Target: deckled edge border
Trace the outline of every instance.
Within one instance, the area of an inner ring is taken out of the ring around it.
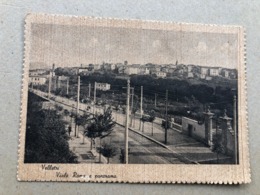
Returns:
[[[23,103],[24,91],[24,87],[27,83],[25,79],[25,71],[26,61],[27,61],[29,56],[28,55],[29,49],[28,47],[29,43],[26,37],[28,37],[28,27],[27,23],[29,23],[30,17],[28,16],[32,15],[29,13],[27,15],[26,13],[25,19],[23,25],[23,45],[24,43],[23,52],[23,58],[22,73],[22,77],[20,95],[20,106],[19,131],[19,135],[18,154],[17,170],[17,174],[16,176],[18,181],[22,181],[19,177],[19,167],[21,159],[21,144],[24,144],[25,146],[25,140],[21,140],[22,132],[22,120],[24,109],[23,110],[24,101]],[[24,141],[24,143],[21,143],[21,141]]]
[[[70,182],[77,183],[75,182],[86,183],[135,183],[139,184],[144,183],[169,184],[221,184],[245,184],[251,182],[250,156],[249,149],[249,132],[248,121],[247,84],[247,72],[246,37],[246,33],[245,29],[239,25],[228,25],[210,24],[196,23],[180,22],[168,21],[146,20],[121,18],[105,17],[107,18],[91,16],[83,16],[67,15],[57,14],[35,13],[28,13],[25,18],[24,27],[24,50],[22,70],[22,82],[20,94],[21,99],[20,108],[19,131],[18,157],[17,166],[17,181],[28,181],[33,182],[37,181],[52,182]],[[24,96],[24,87],[27,83],[25,79],[25,72],[27,67],[25,67],[29,58],[29,53],[30,45],[29,40],[25,38],[28,37],[30,29],[28,29],[28,23],[31,23],[31,16],[38,16],[66,17],[77,18],[102,19],[114,20],[121,21],[143,21],[152,23],[171,24],[197,25],[200,26],[221,27],[226,28],[239,28],[243,30],[243,35],[242,39],[243,47],[243,62],[241,62],[242,67],[244,72],[244,85],[242,88],[246,101],[244,102],[245,110],[245,134],[244,143],[245,145],[243,149],[245,151],[246,159],[247,159],[244,163],[243,170],[247,172],[247,179],[244,173],[244,181],[236,182],[238,181],[195,181],[197,182],[189,181],[158,181],[154,182],[146,181],[142,181],[132,182],[120,180],[114,181],[107,180],[107,181],[76,181],[44,180],[21,180],[19,177],[19,162],[21,159],[21,144],[26,144],[20,142],[26,140],[21,140],[22,128],[22,119],[24,110],[23,108],[25,102],[22,101]]]

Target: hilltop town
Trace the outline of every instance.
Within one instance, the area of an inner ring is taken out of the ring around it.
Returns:
[[[218,67],[208,67],[196,65],[172,64],[130,64],[126,61],[122,63],[83,64],[73,67],[56,67],[54,63],[52,68],[46,68],[30,69],[29,74],[29,94],[32,100],[33,94],[41,98],[41,110],[55,110],[64,117],[74,135],[78,137],[80,123],[77,118],[81,111],[96,116],[105,115],[107,109],[112,109],[107,111],[108,117],[117,124],[116,129],[117,135],[112,137],[116,139],[121,136],[122,126],[129,122],[125,122],[130,112],[129,124],[135,134],[131,135],[134,140],[138,140],[141,136],[145,136],[148,140],[152,139],[152,144],[176,144],[178,140],[182,140],[181,144],[188,144],[196,141],[196,149],[202,151],[209,146],[205,155],[185,154],[185,159],[177,157],[171,158],[166,158],[169,163],[232,163],[236,155],[236,151],[233,147],[235,137],[232,128],[236,130],[236,120],[234,119],[231,126],[231,120],[236,117],[237,74],[238,70]],[[223,140],[229,140],[224,143],[225,148],[224,156],[215,157],[214,148],[217,144],[213,144],[215,137],[222,133]],[[136,162],[148,163],[157,162],[156,154],[147,161],[140,156],[131,157],[132,163]],[[78,158],[80,162],[93,162],[96,152],[92,150],[90,161]],[[117,164],[120,157],[118,152],[116,157],[111,160]],[[69,146],[80,145],[74,141]],[[172,145],[172,149],[177,150],[178,146]],[[83,143],[86,136],[82,135]],[[158,163],[166,163],[161,161]]]
[[[57,67],[55,70],[55,74],[60,77],[61,80],[65,79],[61,76],[84,75],[90,75],[94,73],[99,73],[103,74],[107,72],[116,74],[116,75],[124,77],[124,76],[139,75],[150,75],[156,78],[167,78],[192,79],[209,81],[216,78],[226,80],[232,80],[237,79],[237,70],[219,67],[210,67],[188,64],[190,65],[178,64],[177,60],[175,64],[163,64],[159,65],[151,63],[143,64],[130,64],[126,61],[123,63],[107,63],[103,62],[102,64],[82,64],[78,66],[72,67]],[[34,69],[30,70],[30,80],[36,84],[38,82],[43,84],[48,77],[50,70],[51,69],[45,68],[41,69]],[[55,66],[52,67],[55,68]]]

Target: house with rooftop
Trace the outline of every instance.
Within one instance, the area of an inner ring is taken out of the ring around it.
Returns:
[[[29,79],[29,84],[36,85],[44,85],[46,83],[47,79],[46,77],[42,76],[30,76]]]
[[[125,74],[130,75],[139,74],[140,72],[140,68],[138,67],[131,66],[127,66],[124,71]]]
[[[161,71],[159,71],[155,73],[158,78],[165,78],[166,77],[166,73]]]
[[[110,84],[106,83],[100,83],[96,82],[95,85],[96,83],[96,88],[97,90],[106,91],[110,90],[111,86]]]

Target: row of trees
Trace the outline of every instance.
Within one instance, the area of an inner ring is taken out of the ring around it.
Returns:
[[[41,104],[45,101],[32,93],[28,93],[28,103],[27,122],[26,133],[25,156],[24,163],[77,163],[77,157],[69,148],[68,141],[70,138],[69,133],[65,127],[66,123],[68,122],[64,121],[64,116],[68,116],[75,117],[76,124],[84,127],[83,136],[91,139],[91,151],[93,148],[93,140],[99,138],[100,142],[99,152],[104,155],[109,163],[111,157],[115,156],[118,152],[118,148],[109,142],[102,143],[102,139],[110,135],[114,129],[115,123],[112,117],[112,112],[111,108],[105,109],[103,114],[97,114],[93,115],[86,112],[81,116],[76,117],[75,113],[71,112],[56,105],[54,109],[45,110],[41,108]],[[119,157],[123,159],[125,157]]]
[[[115,156],[117,153],[117,148],[113,145],[110,143],[102,143],[103,138],[109,136],[112,132],[114,128],[115,124],[115,122],[112,117],[112,109],[109,107],[105,109],[103,114],[99,113],[94,115],[86,112],[83,115],[76,117],[76,124],[83,127],[83,141],[84,143],[84,138],[87,137],[91,140],[91,147],[90,145],[91,150],[93,149],[93,145],[96,141],[94,140],[99,139],[100,143],[99,152],[100,153],[99,158],[100,163],[101,161],[101,154],[103,154],[106,158],[107,156],[107,162],[109,163],[111,157]]]
[[[143,86],[146,91],[146,95],[152,98],[154,97],[154,88],[156,88],[156,93],[160,94],[164,94],[167,89],[169,92],[169,96],[173,97],[172,101],[177,101],[184,102],[188,101],[184,97],[191,98],[192,96],[200,102],[203,103],[215,102],[232,101],[233,95],[231,89],[237,87],[237,83],[230,81],[230,83],[225,82],[225,85],[216,83],[214,85],[214,81],[208,81],[204,83],[203,82],[197,83],[193,83],[187,80],[174,79],[168,78],[161,78],[157,79],[149,75],[133,75],[130,79],[132,87],[136,87],[138,94],[140,91],[139,87]],[[82,76],[82,83],[86,84],[91,83],[97,82],[101,82],[105,83],[109,81],[113,90],[118,91],[116,90],[122,91],[122,86],[125,85],[126,87],[126,82],[112,74],[105,74],[96,73],[86,76]]]
[[[37,96],[29,92],[28,97],[28,103],[27,118],[26,131],[25,154],[24,162],[27,163],[77,163],[77,156],[71,151],[70,151],[68,143],[69,137],[66,131],[64,122],[61,115],[59,114],[60,110],[47,110],[41,109],[41,104],[43,100]]]
[[[165,78],[161,78],[157,79],[148,75],[131,75],[131,87],[135,87],[135,94],[140,94],[140,86],[143,86],[144,91],[143,104],[143,110],[146,112],[152,109],[155,111],[157,117],[164,117],[164,101],[166,88],[168,92],[169,101],[168,114],[178,118],[178,116],[186,116],[200,121],[205,106],[210,105],[212,110],[216,111],[220,110],[227,109],[227,114],[232,118],[232,103],[233,95],[232,89],[237,88],[237,84],[232,81],[226,81],[225,85],[215,81],[193,82],[189,80],[185,80]],[[82,83],[80,97],[81,100],[89,100],[88,95],[89,90],[87,84],[92,83],[92,89],[93,90],[93,83],[98,82],[105,83],[109,81],[111,85],[111,90],[107,91],[101,91],[97,90],[96,93],[97,103],[115,105],[125,105],[126,90],[122,87],[126,86],[126,81],[119,78],[114,74],[110,73],[111,74],[105,73],[104,74],[98,73],[94,73],[87,76],[82,76],[81,79]],[[76,98],[77,86],[77,77],[70,75],[69,95],[66,95],[66,86],[64,83],[60,89],[56,89],[55,94],[68,97],[69,98]],[[135,95],[135,101],[140,101],[140,95]],[[154,100],[155,94],[157,97],[157,106],[155,106]],[[91,98],[93,95],[93,91],[91,92]]]

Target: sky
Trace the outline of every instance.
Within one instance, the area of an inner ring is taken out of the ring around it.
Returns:
[[[30,59],[31,65],[30,69],[39,68],[43,66],[50,67],[53,63],[58,67],[72,67],[90,63],[99,64],[103,62],[112,63],[122,63],[126,60],[130,64],[144,64],[148,63],[163,64],[175,64],[177,60],[179,64],[193,64],[203,66],[237,68],[237,56],[238,46],[236,34],[213,33],[197,32],[187,32],[159,30],[124,28],[112,27],[74,26],[51,24],[32,24],[31,43]]]

